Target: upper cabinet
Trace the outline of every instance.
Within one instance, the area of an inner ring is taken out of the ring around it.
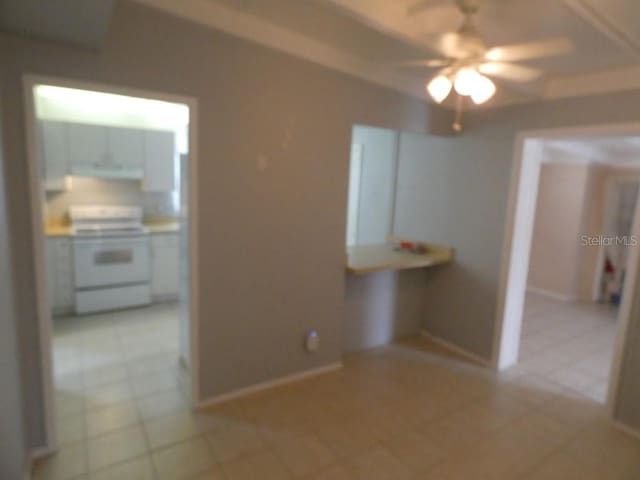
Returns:
[[[109,154],[109,159],[116,168],[122,171],[127,178],[143,178],[145,149],[144,142],[145,131],[143,130],[128,128],[117,128],[109,127],[107,130],[107,142]]]
[[[68,124],[69,150],[70,172],[75,175],[91,175],[98,171],[103,170],[100,166],[108,164],[106,128],[101,126],[85,124]]]
[[[167,131],[151,131],[149,130],[145,132],[145,173],[142,186],[143,190],[156,192],[171,191],[175,190],[175,157],[176,153],[175,144],[175,136],[173,132]]]
[[[38,121],[38,151],[40,156],[41,168],[44,186],[47,191],[60,191],[65,189],[65,177],[68,173],[69,167],[69,143],[67,125],[65,122],[50,121]]]
[[[144,130],[115,127],[108,127],[97,125],[68,123],[71,172],[74,175],[92,176],[114,178],[141,179],[143,175],[144,149]]]
[[[74,175],[104,178],[137,179],[142,181],[144,191],[165,192],[173,191],[175,186],[175,144],[174,133],[169,131],[158,131],[44,120],[40,120],[38,124],[39,132],[39,151],[44,173],[44,184],[47,191],[65,190],[64,177],[69,174]]]

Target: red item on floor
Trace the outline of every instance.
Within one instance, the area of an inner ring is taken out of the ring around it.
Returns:
[[[606,258],[605,261],[605,273],[609,274],[613,274],[615,272],[615,268],[609,259],[610,258]]]

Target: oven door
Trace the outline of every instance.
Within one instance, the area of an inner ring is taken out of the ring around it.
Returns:
[[[150,278],[149,253],[149,239],[145,236],[128,238],[75,238],[73,242],[75,283],[76,288],[80,289],[142,283],[148,283]]]

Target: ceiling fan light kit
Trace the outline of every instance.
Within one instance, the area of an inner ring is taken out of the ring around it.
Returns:
[[[475,68],[469,67],[464,67],[459,69],[452,75],[447,75],[441,72],[429,81],[426,86],[426,89],[435,102],[442,103],[449,95],[453,88],[460,96],[470,96],[474,103],[481,104],[489,100],[496,93],[496,86],[489,78],[479,73]]]
[[[574,51],[573,43],[565,37],[551,38],[518,44],[489,47],[475,25],[474,18],[478,12],[480,5],[479,0],[451,0],[457,7],[464,19],[457,31],[444,33],[432,41],[433,48],[442,54],[442,58],[404,62],[401,66],[414,67],[443,68],[427,82],[426,89],[435,102],[442,103],[453,90],[461,97],[470,97],[475,104],[482,104],[491,99],[496,93],[496,85],[488,76],[499,78],[502,82],[530,82],[539,78],[542,72],[535,68],[511,62],[550,56],[562,55]],[[423,11],[433,4],[434,0],[422,0],[408,10],[408,15],[414,15]],[[459,98],[457,105],[462,105],[463,98]]]

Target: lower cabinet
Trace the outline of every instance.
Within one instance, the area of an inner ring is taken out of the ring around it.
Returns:
[[[49,302],[51,310],[54,314],[64,314],[69,313],[73,310],[74,294],[74,288],[71,253],[71,242],[69,237],[48,237],[46,241],[46,256],[49,294],[50,295]]]
[[[179,295],[180,271],[179,246],[179,235],[176,233],[158,233],[151,235],[151,287],[152,297],[157,300],[162,300],[177,299]]]

